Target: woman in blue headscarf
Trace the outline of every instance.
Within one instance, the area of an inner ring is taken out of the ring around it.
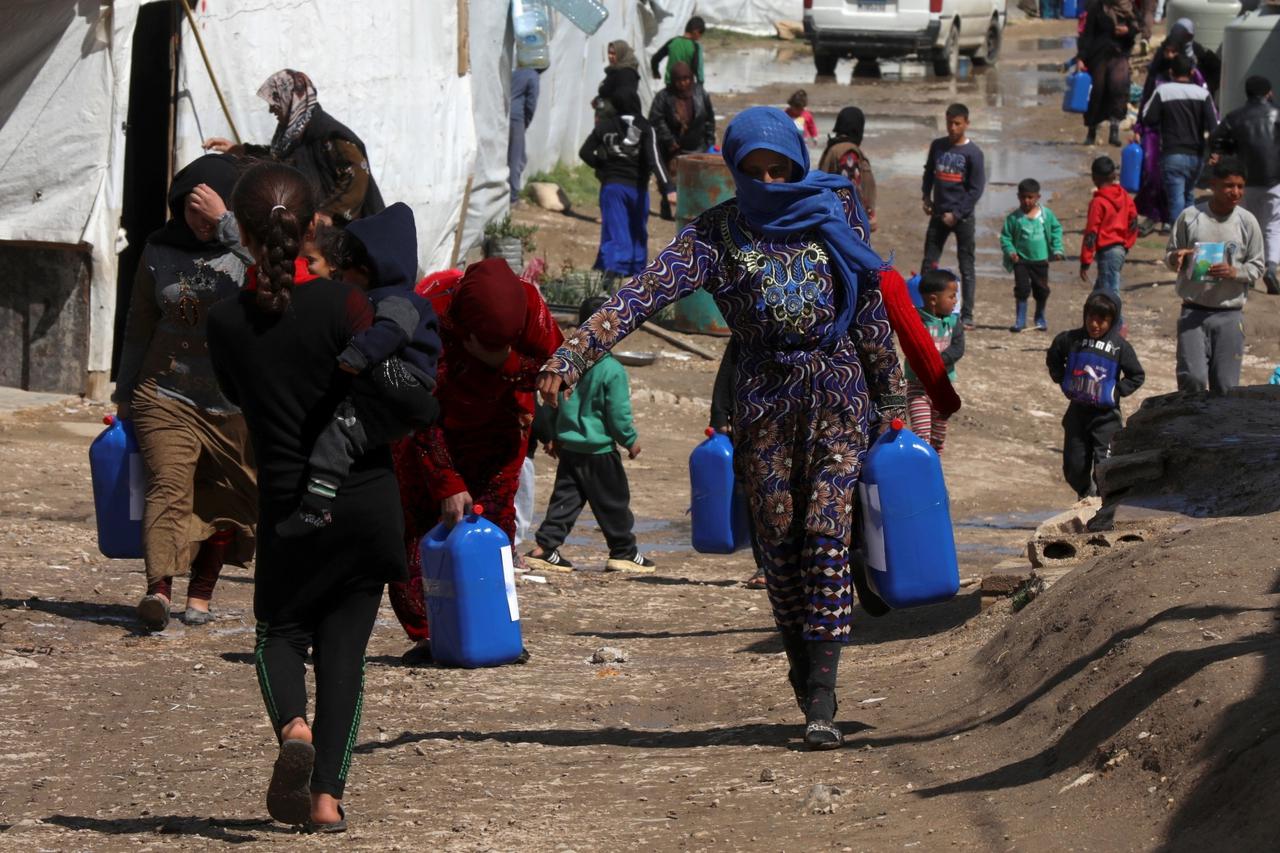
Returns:
[[[814,749],[839,747],[842,735],[834,723],[836,670],[841,646],[848,641],[854,604],[849,554],[856,533],[853,516],[856,486],[874,426],[904,412],[903,380],[878,280],[884,264],[868,245],[868,220],[854,188],[844,176],[809,171],[809,151],[791,119],[778,109],[755,106],[738,115],[727,128],[723,149],[738,195],[692,219],[650,265],[628,282],[555,352],[539,378],[539,391],[552,403],[598,359],[655,312],[700,287],[710,292],[730,325],[738,355],[734,379],[734,431],[738,477],[746,489],[753,519],[755,555],[765,573],[772,609],[790,661],[789,679],[807,722],[805,741]]]

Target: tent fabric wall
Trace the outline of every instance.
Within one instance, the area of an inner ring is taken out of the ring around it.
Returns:
[[[470,0],[470,57],[473,79],[473,107],[477,144],[472,187],[464,230],[463,249],[480,244],[486,224],[505,215],[509,210],[509,192],[507,154],[510,78],[512,63],[512,33],[509,14],[510,0]]]
[[[123,127],[129,83],[129,54],[138,5],[134,0],[118,0],[109,6],[83,0],[9,0],[5,10],[5,37],[0,52],[0,195],[0,240],[91,245],[93,270],[90,291],[88,370],[109,370],[115,304],[117,227],[120,215],[124,141]]]
[[[710,26],[756,35],[773,35],[775,31],[774,22],[782,20],[799,21],[803,12],[801,0],[698,0],[687,5],[696,6],[696,13],[702,16]],[[670,6],[681,5],[671,1]]]
[[[477,140],[472,115],[472,84],[480,69],[473,63],[473,74],[458,76],[457,4],[443,0],[426,4],[412,0],[317,0],[291,5],[265,4],[258,0],[211,0],[198,4],[197,22],[229,109],[244,140],[266,144],[277,124],[256,92],[267,76],[286,66],[305,71],[315,83],[321,105],[365,141],[374,175],[387,202],[404,201],[414,209],[419,235],[419,259],[423,269],[438,269],[450,261],[466,182],[476,162]],[[200,155],[203,138],[231,135],[195,43],[184,24],[178,103],[176,158],[179,166]],[[492,0],[472,2],[471,26],[484,28],[486,21],[478,12]]]

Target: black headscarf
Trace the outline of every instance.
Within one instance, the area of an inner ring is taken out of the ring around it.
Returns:
[[[842,109],[838,114],[831,137],[831,143],[847,141],[860,146],[863,140],[866,120],[863,112],[859,107],[851,106]]]
[[[168,201],[170,217],[166,224],[149,235],[148,242],[166,245],[190,251],[197,251],[209,248],[213,244],[201,242],[187,224],[185,216],[185,207],[188,195],[200,184],[206,184],[220,196],[229,208],[233,189],[238,178],[238,169],[234,158],[225,154],[206,154],[191,162],[174,176],[169,190]]]

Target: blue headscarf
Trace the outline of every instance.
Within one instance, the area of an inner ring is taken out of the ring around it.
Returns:
[[[836,190],[853,188],[848,178],[819,171],[811,172],[808,148],[792,119],[781,110],[771,107],[751,107],[737,115],[728,125],[722,146],[723,156],[734,178],[738,208],[751,227],[770,238],[786,238],[807,230],[816,230],[826,244],[839,280],[838,312],[832,331],[822,343],[830,344],[847,334],[857,304],[858,273],[884,269],[885,263],[852,228]],[[794,165],[791,182],[767,184],[749,177],[738,169],[745,156],[758,149],[773,151],[790,159]],[[862,203],[854,196],[860,212]]]

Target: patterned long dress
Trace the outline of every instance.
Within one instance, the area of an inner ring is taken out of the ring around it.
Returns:
[[[853,599],[849,562],[856,490],[877,407],[882,417],[902,414],[904,382],[875,271],[861,276],[854,320],[846,336],[824,347],[837,313],[835,281],[826,247],[815,232],[798,233],[785,240],[769,240],[751,229],[731,199],[693,219],[642,273],[631,280],[558,349],[546,367],[572,386],[586,369],[656,311],[701,287],[711,293],[732,329],[739,355],[735,378],[735,461],[753,513],[758,558],[762,561],[777,627],[817,641],[845,641],[850,633]],[[852,228],[865,239],[869,229],[850,192],[839,192]]]

